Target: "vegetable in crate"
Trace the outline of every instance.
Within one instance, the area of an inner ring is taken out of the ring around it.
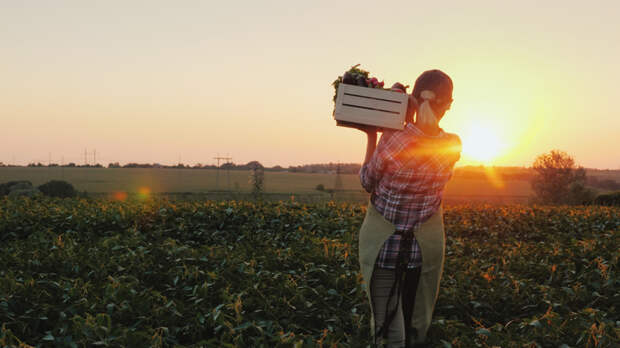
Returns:
[[[342,83],[346,84],[350,84],[353,85],[357,83],[357,80],[354,74],[348,71],[346,72],[345,72],[342,78]]]
[[[342,83],[361,86],[365,87],[369,87],[369,86],[366,80],[369,78],[369,72],[358,68],[360,64],[358,64],[353,66],[341,76],[338,77],[332,84],[335,89],[335,93],[333,99],[335,103],[337,96],[337,92],[339,84]]]

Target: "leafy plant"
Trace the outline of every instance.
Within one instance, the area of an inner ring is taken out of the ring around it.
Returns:
[[[73,197],[77,195],[77,192],[71,184],[65,181],[57,180],[53,180],[41,185],[37,188],[44,194],[51,197],[58,197],[62,198]]]
[[[306,205],[290,201],[283,202],[128,200],[29,198],[10,199],[0,198],[0,346],[17,345],[73,347],[97,346],[158,347],[366,347],[370,345],[369,309],[359,268],[357,234],[367,209],[363,205],[327,203]],[[620,313],[618,306],[620,226],[620,207],[489,206],[459,205],[445,208],[447,241],[445,267],[430,337],[431,347],[618,347]]]

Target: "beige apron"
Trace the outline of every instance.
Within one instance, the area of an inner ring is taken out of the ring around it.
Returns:
[[[440,279],[442,274],[445,248],[445,242],[442,207],[440,207],[437,212],[421,225],[415,233],[416,238],[422,252],[422,268],[415,299],[414,310],[410,326],[417,330],[417,342],[422,342],[426,340],[426,335],[431,323],[435,303],[438,295]],[[371,306],[371,319],[370,323],[373,339],[375,331],[375,322],[370,291],[370,283],[377,256],[386,239],[395,231],[394,225],[388,221],[375,209],[373,205],[369,202],[367,213],[360,230],[359,241],[359,259],[361,272],[364,280],[367,297]]]

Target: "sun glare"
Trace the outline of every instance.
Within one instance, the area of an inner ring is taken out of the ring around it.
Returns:
[[[138,198],[143,199],[147,199],[149,196],[151,192],[151,189],[148,187],[143,186],[138,188]]]
[[[123,201],[124,201],[127,199],[128,195],[126,192],[122,191],[117,191],[112,194],[114,200]]]
[[[490,164],[494,159],[500,155],[504,146],[498,135],[498,132],[484,125],[474,125],[462,136],[463,154],[473,160],[486,164]]]

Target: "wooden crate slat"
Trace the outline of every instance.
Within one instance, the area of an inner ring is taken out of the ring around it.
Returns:
[[[395,91],[386,90],[375,88],[371,88],[352,85],[346,84],[340,84],[338,89],[343,88],[343,93],[348,93],[371,97],[380,98],[402,102],[407,102],[407,95],[403,93],[393,92]]]
[[[376,110],[368,110],[350,107],[342,105],[336,114],[336,119],[339,120],[370,125],[379,126],[397,129],[403,129],[403,120],[397,115],[387,113],[383,113],[383,115],[378,115]]]
[[[361,97],[350,95],[344,94],[342,100],[342,105],[353,105],[373,109],[385,111],[390,111],[398,114],[402,111],[403,107],[403,103],[388,102],[376,99],[370,98]]]

